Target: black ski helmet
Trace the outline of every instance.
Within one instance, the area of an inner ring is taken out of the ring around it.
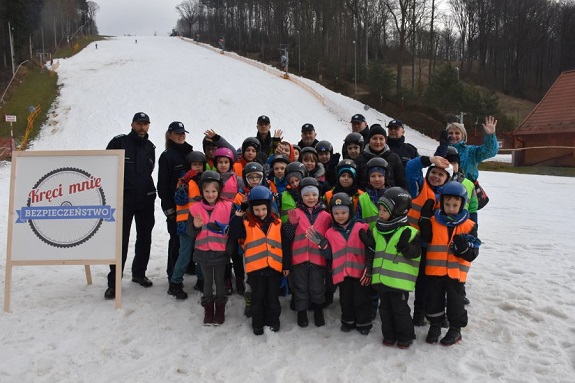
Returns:
[[[356,144],[360,146],[363,150],[363,148],[365,144],[364,138],[361,134],[356,132],[352,132],[347,135],[344,140],[344,146],[346,146],[350,144]]]
[[[299,159],[303,159],[304,154],[308,153],[312,153],[314,156],[316,160],[316,163],[319,159],[318,154],[315,148],[313,147],[304,147],[300,152]]]
[[[185,158],[186,162],[190,164],[196,162],[200,162],[204,164],[204,168],[207,162],[207,158],[206,158],[205,154],[199,151],[192,151],[187,154]]]
[[[333,154],[333,148],[332,144],[329,141],[325,140],[321,140],[323,141],[319,141],[315,146],[315,149],[317,153],[324,152],[328,152],[331,154]]]
[[[383,205],[390,214],[392,218],[396,218],[401,216],[406,215],[411,208],[412,204],[412,198],[407,190],[400,187],[390,187],[384,191],[383,195],[378,199],[378,205]]]
[[[204,172],[203,172],[200,178],[199,185],[200,192],[203,193],[203,186],[205,183],[214,181],[218,183],[220,192],[222,188],[222,180],[220,174],[217,172],[212,170],[208,170]]]
[[[308,176],[308,172],[304,164],[298,161],[295,161],[288,164],[285,171],[286,177],[286,181],[289,181],[289,176],[290,178],[292,174],[293,175],[299,176],[300,181],[304,178]]]
[[[270,168],[273,168],[273,165],[277,162],[282,162],[286,164],[287,165],[291,164],[290,163],[289,159],[284,155],[278,154],[277,156],[276,154],[270,162]]]
[[[349,210],[349,218],[350,220],[354,213],[354,205],[353,200],[351,196],[344,192],[340,192],[333,195],[330,200],[329,205],[329,209],[333,220],[333,208],[339,206],[347,206]]]
[[[254,147],[257,153],[258,152],[259,153],[261,146],[260,141],[255,137],[248,137],[243,141],[242,146],[242,154],[243,154],[249,146]]]
[[[320,186],[318,180],[312,177],[306,177],[301,180],[301,181],[298,187],[300,196],[301,196],[301,192],[305,187],[310,186],[316,187],[318,190],[318,195],[319,193]]]
[[[244,182],[244,185],[249,188],[249,183],[247,179],[247,176],[252,173],[256,173],[260,175],[261,177],[260,185],[262,181],[263,183],[264,171],[263,166],[260,164],[256,162],[250,162],[245,165],[245,166],[242,173],[242,177]]]
[[[375,168],[382,168],[384,176],[387,176],[388,162],[384,159],[380,157],[374,157],[367,162],[366,167],[368,176],[372,173],[369,171]]]

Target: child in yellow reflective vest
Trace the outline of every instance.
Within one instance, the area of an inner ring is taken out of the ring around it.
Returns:
[[[379,309],[382,325],[383,345],[388,346],[396,345],[400,348],[408,348],[412,343],[415,336],[414,327],[410,308],[408,304],[409,292],[413,291],[418,273],[421,250],[418,230],[409,225],[407,218],[407,213],[411,207],[411,196],[405,189],[398,187],[387,188],[378,201],[379,218],[374,229],[360,232],[360,239],[373,254],[372,286],[379,294],[380,302]]]

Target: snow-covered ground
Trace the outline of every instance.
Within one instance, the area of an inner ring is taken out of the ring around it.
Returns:
[[[129,266],[123,284],[123,304],[120,310],[103,298],[108,267],[92,266],[94,283],[87,286],[82,266],[33,266],[13,268],[11,313],[0,313],[0,382],[116,382],[261,381],[314,382],[381,381],[434,382],[453,381],[574,382],[575,348],[575,272],[572,194],[575,183],[573,178],[481,172],[481,181],[492,201],[479,213],[481,250],[468,279],[469,326],[463,330],[463,341],[452,347],[425,344],[426,328],[416,328],[417,340],[409,350],[383,347],[378,319],[370,336],[340,332],[338,299],[326,312],[326,327],[299,329],[287,299],[282,298],[281,332],[253,336],[249,320],[243,316],[243,299],[235,293],[229,300],[225,325],[218,327],[203,327],[199,293],[191,289],[196,277],[186,276],[185,288],[192,296],[182,303],[168,296],[165,263],[168,236],[158,200],[151,258],[147,274],[155,283],[149,290],[130,282]],[[62,92],[38,138],[33,142],[31,150],[76,150],[105,148],[111,137],[129,131],[132,114],[141,110],[151,115],[150,137],[161,154],[166,126],[174,120],[182,121],[190,132],[188,142],[200,149],[204,130],[213,129],[238,147],[246,136],[256,135],[256,118],[263,113],[271,117],[272,129],[283,129],[285,138],[297,143],[302,123],[314,123],[319,139],[329,139],[338,150],[349,129],[349,116],[362,112],[370,123],[385,123],[394,116],[387,116],[307,80],[301,80],[323,95],[325,105],[303,88],[272,73],[177,38],[139,37],[136,45],[133,38],[117,38],[92,44],[74,57],[60,61],[58,72]],[[6,244],[10,166],[0,165],[0,240]],[[432,152],[438,143],[408,128],[405,137],[425,154]],[[6,248],[0,248],[0,278],[4,277]]]

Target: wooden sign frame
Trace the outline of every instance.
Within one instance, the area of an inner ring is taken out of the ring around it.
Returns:
[[[68,265],[84,265],[88,285],[92,283],[90,265],[101,264],[116,265],[116,308],[121,308],[122,243],[124,160],[124,150],[85,150],[79,151],[40,151],[14,152],[12,156],[8,222],[4,311],[10,312],[12,266]]]

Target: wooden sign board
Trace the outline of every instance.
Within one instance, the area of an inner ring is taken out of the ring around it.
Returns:
[[[23,265],[85,265],[87,281],[91,285],[90,264],[116,264],[116,286],[121,286],[121,258],[124,158],[124,150],[100,150],[95,151],[39,151],[13,152],[12,162],[9,206],[4,310],[9,312],[12,267]],[[121,288],[116,288],[116,308],[121,306]]]

